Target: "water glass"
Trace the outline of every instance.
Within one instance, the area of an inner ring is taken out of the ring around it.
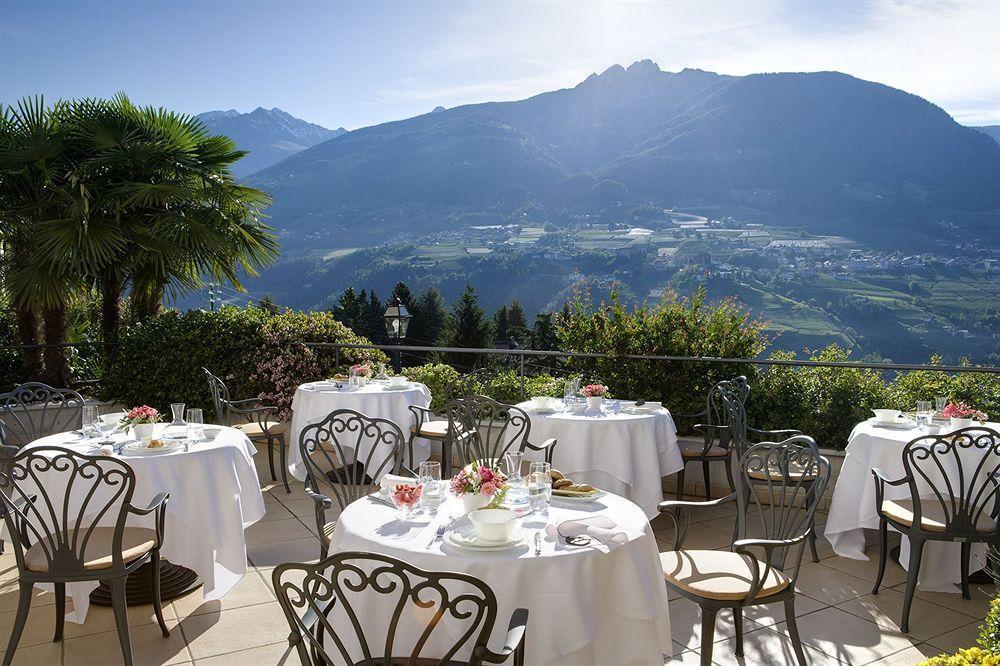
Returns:
[[[547,511],[551,500],[551,478],[549,473],[551,469],[551,465],[546,462],[531,462],[529,470],[528,481],[528,491],[531,510],[543,513]]]
[[[82,408],[82,418],[81,429],[84,435],[89,438],[95,437],[97,433],[97,429],[95,423],[99,417],[99,409],[97,405],[91,405],[85,404]]]
[[[918,421],[929,425],[933,417],[932,404],[930,401],[916,401],[916,414]]]
[[[187,424],[187,435],[188,439],[194,442],[201,441],[204,437],[204,426],[203,413],[202,409],[196,408],[192,408],[187,410],[186,420]]]
[[[418,479],[423,489],[420,501],[420,508],[431,513],[435,512],[441,504],[443,500],[443,489],[441,481],[441,463],[433,460],[420,463],[418,470]]]
[[[948,399],[946,396],[939,396],[935,398],[935,406],[936,412],[939,416],[941,414],[947,405]]]

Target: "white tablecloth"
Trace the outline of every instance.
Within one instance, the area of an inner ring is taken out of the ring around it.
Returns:
[[[575,481],[587,483],[624,497],[637,504],[649,519],[658,514],[657,506],[663,500],[662,478],[678,472],[684,467],[677,441],[676,427],[668,410],[662,409],[650,414],[607,413],[597,416],[578,415],[566,412],[544,415],[532,414],[527,402],[517,405],[528,412],[531,422],[530,439],[534,445],[552,437],[558,438],[552,465]],[[530,451],[526,458],[537,459],[542,456]]]
[[[389,555],[425,570],[462,572],[476,577],[488,584],[497,596],[499,608],[490,648],[500,650],[511,613],[520,606],[529,610],[526,638],[526,663],[595,666],[610,664],[663,664],[665,655],[671,655],[670,625],[666,590],[652,529],[640,508],[623,498],[608,494],[597,501],[574,508],[551,506],[547,520],[540,513],[526,518],[523,527],[530,537],[523,546],[506,552],[474,553],[458,549],[444,539],[427,548],[438,526],[461,514],[461,502],[450,497],[433,518],[419,514],[408,522],[400,521],[396,509],[365,499],[350,504],[339,518],[332,539],[332,551],[355,550]],[[593,546],[573,547],[544,536],[541,557],[534,556],[533,534],[549,524],[600,513],[611,516],[629,536],[629,542],[613,551],[595,541]],[[373,602],[359,608],[359,619],[373,644],[381,644],[377,636],[383,636],[390,615]],[[414,624],[401,626],[397,645],[412,646],[416,632],[424,627]],[[421,656],[438,657],[444,655],[446,641],[442,640]],[[444,639],[448,631],[436,631],[432,638]],[[469,523],[464,516],[459,524]]]
[[[220,599],[236,586],[246,572],[247,562],[244,529],[263,518],[266,509],[252,456],[256,449],[243,433],[233,428],[205,425],[206,441],[190,445],[189,450],[151,456],[125,454],[119,457],[132,467],[137,478],[132,504],[143,509],[160,491],[170,494],[166,507],[165,532],[161,556],[167,560],[196,571],[203,585],[201,589],[205,601]],[[74,611],[67,614],[67,620],[83,623],[89,608],[89,595],[98,585],[87,582],[67,584],[67,595],[73,599]],[[75,433],[61,433],[36,440],[27,446],[59,445],[92,455],[98,453],[96,447]],[[144,517],[132,515],[128,519],[127,526],[155,528],[154,513]],[[100,523],[113,527],[116,516]],[[124,439],[124,435],[116,435],[116,440]]]
[[[333,411],[340,409],[351,409],[370,417],[387,419],[397,424],[402,431],[405,444],[408,440],[414,420],[409,405],[429,406],[431,401],[430,391],[425,385],[413,382],[406,389],[388,389],[384,384],[369,382],[365,387],[347,390],[345,381],[343,389],[326,388],[323,383],[309,383],[299,386],[293,398],[292,408],[293,412],[290,435],[288,457],[288,468],[296,479],[305,480],[306,470],[299,448],[299,435],[306,426],[320,421]],[[419,438],[414,442],[413,467],[430,457],[430,442]],[[357,459],[368,459],[369,450],[354,453]],[[410,461],[404,456],[404,464],[410,465]]]
[[[875,481],[871,469],[880,467],[890,479],[903,478],[902,452],[906,443],[927,434],[925,429],[900,430],[877,427],[869,420],[857,425],[851,433],[844,460],[836,485],[824,533],[837,555],[866,561],[864,528],[877,529],[879,523],[875,503]],[[922,590],[956,593],[961,590],[955,585],[960,582],[960,544],[928,540],[924,546],[917,586]],[[885,485],[885,499],[910,499],[910,491],[908,485],[896,486]],[[977,569],[977,562],[983,561],[986,550],[983,544],[974,544],[972,552],[972,570]],[[905,569],[909,556],[909,541],[903,538],[900,560]],[[962,458],[963,466],[968,467],[978,464],[979,459],[973,452]],[[987,427],[997,429],[999,424],[989,423]]]

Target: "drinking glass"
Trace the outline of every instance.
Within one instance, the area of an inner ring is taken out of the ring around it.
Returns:
[[[171,422],[164,430],[164,437],[170,439],[178,439],[185,438],[188,433],[188,427],[184,420],[185,412],[185,403],[172,403],[170,406],[172,414],[172,418]]]
[[[110,422],[100,418],[98,418],[94,421],[94,425],[100,437],[98,444],[108,444],[112,443],[110,436],[118,427],[118,423]]]
[[[947,396],[939,396],[935,398],[935,406],[936,412],[939,416],[946,407],[948,400]]]
[[[505,503],[507,507],[513,510],[526,510],[529,504],[527,484],[521,473],[521,466],[523,458],[523,452],[507,452],[506,457],[507,473]]]
[[[933,416],[932,405],[931,401],[916,401],[916,414],[918,421],[929,425]]]
[[[529,469],[528,482],[528,491],[531,510],[543,513],[547,512],[551,499],[551,478],[549,473],[551,469],[551,465],[546,462],[532,462]]]
[[[187,410],[187,435],[188,439],[194,442],[200,442],[204,437],[204,422],[202,409],[198,408],[192,408]]]
[[[99,409],[97,405],[89,405],[85,404],[82,408],[82,418],[81,429],[83,433],[88,439],[94,437],[97,433],[97,429],[94,423],[98,420],[99,414]]]
[[[443,490],[441,480],[441,463],[433,460],[420,463],[418,470],[418,479],[423,489],[420,502],[420,508],[432,514],[437,511],[443,500]]]

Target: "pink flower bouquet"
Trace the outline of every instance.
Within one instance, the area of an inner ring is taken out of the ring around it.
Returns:
[[[163,417],[156,409],[146,405],[142,405],[129,410],[121,422],[123,426],[130,426],[159,423]]]
[[[485,506],[499,506],[506,493],[506,475],[497,468],[475,461],[462,469],[452,478],[450,483],[452,492],[462,499],[468,511]]]
[[[943,410],[942,415],[949,418],[964,420],[964,419],[973,420],[984,422],[988,420],[988,415],[984,412],[973,408],[963,402],[949,402]]]
[[[367,378],[370,377],[372,371],[371,366],[367,364],[362,363],[351,366],[349,374]]]
[[[598,397],[603,397],[610,393],[607,386],[600,384],[590,384],[585,386],[581,389],[581,393],[585,398]]]

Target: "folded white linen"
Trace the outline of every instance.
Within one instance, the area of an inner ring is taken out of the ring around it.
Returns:
[[[609,550],[613,550],[627,543],[629,539],[625,531],[609,516],[599,515],[598,516],[564,521],[557,526],[552,524],[546,525],[546,533],[555,540],[559,536],[565,537],[588,536],[608,546]]]
[[[410,485],[418,483],[418,480],[411,477],[399,476],[398,475],[386,474],[380,481],[380,486],[382,494],[386,495],[390,494],[392,489],[399,484],[410,484]]]

